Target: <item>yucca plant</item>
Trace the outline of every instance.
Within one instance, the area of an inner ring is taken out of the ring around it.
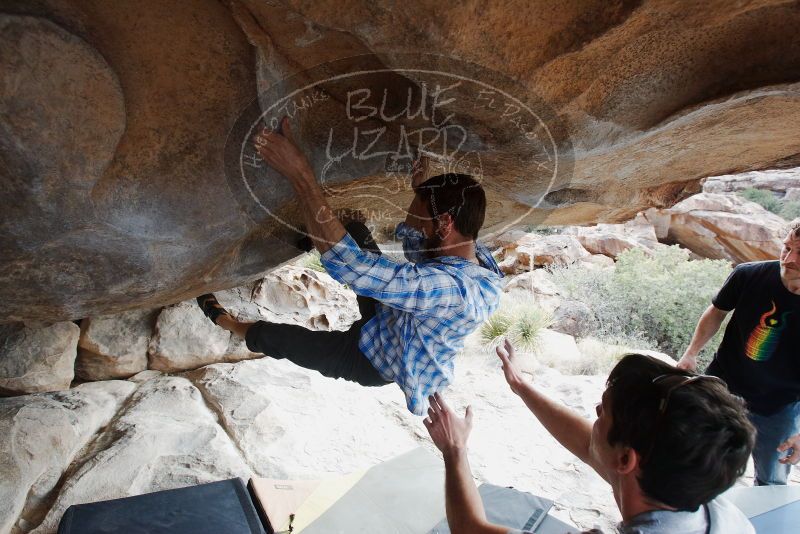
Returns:
[[[498,311],[490,317],[480,328],[480,336],[483,343],[488,347],[492,347],[497,346],[507,334],[512,325],[513,321],[512,317],[507,313],[503,311]]]
[[[512,315],[513,319],[511,327],[509,328],[508,335],[512,342],[519,350],[529,352],[535,352],[538,347],[539,335],[542,330],[549,327],[552,323],[552,315],[539,307],[529,306],[516,308]]]

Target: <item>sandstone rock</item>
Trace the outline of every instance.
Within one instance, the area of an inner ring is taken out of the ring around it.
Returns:
[[[0,395],[15,395],[68,389],[74,376],[74,365],[80,328],[72,322],[60,322],[52,325],[36,328],[11,325],[0,327]]]
[[[297,253],[295,248],[274,236],[284,230],[258,228],[241,210],[226,183],[221,151],[236,115],[256,95],[252,49],[224,5],[209,0],[175,9],[156,3],[147,6],[83,5],[70,0],[36,5],[14,2],[13,12],[31,16],[3,15],[0,46],[5,51],[0,69],[14,80],[2,93],[3,138],[15,141],[4,145],[3,183],[13,184],[3,192],[3,205],[9,205],[0,223],[0,267],[8,274],[1,287],[13,316],[44,319],[74,319],[161,306],[202,293],[210,287],[229,287],[253,278]]]
[[[582,259],[577,263],[583,266],[591,269],[604,268],[613,268],[615,264],[615,260],[610,257],[602,254],[590,254],[592,255]]]
[[[761,171],[755,171],[729,175],[711,176],[705,179],[703,183],[703,193],[730,193],[752,188],[769,190],[784,195],[794,188],[800,188],[800,168],[788,169]]]
[[[795,188],[787,189],[784,197],[784,201],[800,202],[800,187]]]
[[[514,242],[504,247],[500,263],[502,269],[509,274],[515,274],[527,270],[532,270],[536,267],[569,265],[590,258],[591,254],[586,250],[574,236],[568,235],[548,235],[544,236],[532,233],[525,233]]]
[[[643,349],[632,346],[628,346],[610,343],[590,336],[581,339],[578,343],[578,347],[583,356],[584,362],[584,368],[588,374],[607,375],[616,364],[622,356],[628,353],[636,353],[651,356],[673,366],[677,363],[675,359],[664,353],[648,349]]]
[[[231,336],[229,332],[213,324],[203,313],[195,301],[186,301],[164,308],[158,317],[154,334],[150,341],[148,350],[149,368],[169,372],[191,369],[225,360]]]
[[[736,263],[776,259],[780,253],[786,222],[780,217],[769,212],[756,203],[745,200],[736,195],[702,193],[691,197],[677,204],[669,210],[671,217],[668,239],[685,247],[701,257],[716,259],[727,259]]]
[[[163,375],[162,371],[152,370],[146,370],[138,373],[127,379],[131,382],[138,383],[145,382],[152,379]]]
[[[19,517],[20,522],[35,525],[39,522],[47,511],[48,500],[64,472],[82,447],[86,445],[99,429],[105,426],[135,388],[134,384],[122,381],[84,384],[65,392],[27,395],[9,399],[0,399],[0,470],[4,474],[0,478],[0,531],[9,533]]]
[[[573,336],[549,329],[544,329],[539,333],[538,346],[536,352],[536,358],[542,364],[568,374],[580,374],[581,368],[582,356],[578,348],[575,340]]]
[[[525,290],[544,295],[555,296],[560,294],[558,287],[554,282],[550,273],[544,269],[538,269],[532,271],[526,272],[510,278],[504,288],[504,291],[509,292],[513,290]]]
[[[290,362],[265,358],[234,364],[216,364],[186,374],[200,390],[256,473],[262,476],[276,478],[303,478],[320,475],[310,470],[315,466],[329,472],[347,473],[368,467],[373,459],[390,457],[414,447],[415,443],[407,430],[384,412],[384,405],[394,406],[400,414],[406,410],[402,394],[394,384],[379,388],[367,388],[342,380],[334,380],[296,366]],[[369,421],[370,432],[362,432],[359,421]],[[303,451],[303,454],[293,454],[288,451]],[[415,418],[409,414],[407,421]]]
[[[355,294],[325,273],[294,265],[287,265],[268,274],[252,287],[245,286],[215,293],[220,303],[241,320],[253,321],[258,320],[294,324],[313,330],[345,330],[360,317]]]
[[[570,335],[574,337],[584,337],[592,332],[597,325],[597,321],[593,312],[585,303],[572,299],[566,299],[560,303],[553,314],[553,322],[549,328],[555,331]]]
[[[41,524],[33,532],[40,534],[53,532],[66,508],[72,504],[125,497],[155,491],[181,487],[235,477],[249,478],[253,473],[205,403],[200,392],[185,378],[164,376],[142,383],[130,399],[127,407],[105,432],[104,438],[95,442],[73,463],[73,471],[60,489],[54,503]]]
[[[540,168],[528,163],[526,145],[501,111],[475,105],[475,94],[456,93],[454,122],[469,131],[469,153],[478,156],[489,180],[489,225],[506,225],[539,206],[524,223],[578,224],[623,220],[650,206],[666,207],[694,189],[703,177],[738,170],[797,164],[795,133],[800,113],[800,52],[784,43],[793,42],[800,18],[792,3],[761,0],[731,10],[724,4],[693,10],[681,2],[605,3],[498,5],[435,14],[429,5],[409,10],[390,2],[352,1],[345,10],[336,2],[292,3],[249,0],[222,3],[208,0],[176,7],[150,1],[145,8],[127,3],[12,0],[0,33],[0,46],[5,52],[0,68],[13,81],[2,96],[5,146],[3,213],[0,269],[6,274],[0,286],[13,319],[67,320],[164,305],[212,290],[243,284],[298,254],[292,240],[301,218],[288,183],[273,176],[263,182],[265,209],[287,222],[254,223],[225,180],[226,165],[219,152],[239,113],[264,88],[291,77],[305,82],[303,72],[313,66],[330,76],[354,71],[362,63],[374,68],[371,88],[376,96],[394,80],[420,90],[422,74],[397,71],[408,66],[397,50],[430,52],[438,72],[447,72],[446,55],[499,71],[479,81],[501,88],[513,85],[515,97],[527,102],[542,101],[567,125],[547,131],[562,142],[551,163],[559,163],[556,181],[527,179]],[[341,89],[322,83],[328,97],[322,113],[303,120],[297,134],[317,166],[325,150],[331,109],[344,109]],[[387,219],[373,196],[330,195],[335,202],[373,210],[373,219],[400,221],[411,195],[406,188],[387,189],[392,211]],[[341,169],[334,182],[370,181],[385,161],[373,158],[374,165]],[[353,136],[336,136],[337,149]],[[352,59],[360,54],[373,54],[368,62]],[[558,130],[569,131],[573,150]],[[346,57],[337,69],[328,65]]]
[[[552,280],[552,276],[546,269],[536,269],[536,270],[520,274],[510,279],[504,288],[505,295],[504,299],[512,305],[519,303],[533,304],[540,307],[548,313],[553,313],[558,307],[562,301],[562,297],[558,288]]]
[[[667,239],[671,220],[671,216],[667,210],[653,208],[649,208],[642,213],[642,215],[653,227],[657,238],[660,242]]]
[[[632,248],[641,248],[645,250],[652,250],[659,246],[654,226],[646,218],[643,214],[638,214],[635,218],[622,224],[600,224],[589,227],[565,227],[561,232],[567,235],[574,235],[584,248],[592,254],[600,254],[616,259],[619,254]]]
[[[84,380],[105,380],[113,378],[126,378],[146,369],[148,345],[152,335],[156,316],[160,310],[131,310],[120,314],[101,316],[84,319],[81,323],[81,334],[78,344],[78,354],[75,366],[75,375]]]
[[[516,248],[516,252],[520,265],[525,267],[544,266],[559,266],[568,265],[589,257],[590,255],[577,239],[571,236],[555,235],[540,237],[530,237],[519,241]]]

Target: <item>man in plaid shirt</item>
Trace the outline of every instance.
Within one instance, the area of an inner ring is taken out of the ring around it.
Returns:
[[[501,272],[488,250],[475,241],[484,220],[486,201],[481,185],[468,175],[449,173],[424,180],[425,171],[417,167],[412,182],[415,193],[406,221],[398,226],[397,237],[402,239],[407,262],[398,262],[383,256],[363,223],[352,221],[344,225],[333,214],[306,158],[294,142],[288,121],[284,119],[282,126],[285,136],[277,133],[264,134],[257,147],[261,156],[274,168],[290,180],[303,207],[308,233],[321,256],[322,264],[333,278],[347,285],[356,293],[362,317],[345,332],[311,331],[298,326],[265,322],[247,323],[234,320],[211,295],[198,296],[198,302],[210,319],[222,327],[245,338],[248,348],[275,358],[286,358],[301,366],[316,370],[326,376],[350,380],[366,386],[377,386],[396,382],[404,393],[409,411],[424,416],[428,397],[446,387],[453,380],[453,357],[463,347],[464,339],[489,317],[499,303]]]

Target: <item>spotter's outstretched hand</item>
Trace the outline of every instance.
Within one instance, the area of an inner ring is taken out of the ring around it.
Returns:
[[[466,451],[466,444],[472,428],[472,421],[473,417],[471,406],[467,406],[464,418],[459,418],[446,403],[441,394],[437,393],[429,397],[430,406],[428,412],[428,417],[423,422],[437,448],[445,455]]]
[[[502,363],[502,367],[505,378],[510,387],[513,392],[518,394],[521,386],[524,384],[524,380],[515,362],[515,350],[509,339],[504,339],[503,344],[496,346],[496,352]]]

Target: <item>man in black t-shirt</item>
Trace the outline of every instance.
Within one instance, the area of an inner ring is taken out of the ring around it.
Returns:
[[[732,392],[744,397],[750,411],[750,418],[757,430],[756,446],[753,452],[757,485],[786,484],[791,466],[800,462],[800,218],[791,223],[778,261],[766,261],[740,264],[734,269],[699,321],[691,343],[677,365],[682,369],[695,370],[697,355],[718,330],[729,311],[735,310],[726,328],[722,342],[706,372],[724,379]]]

